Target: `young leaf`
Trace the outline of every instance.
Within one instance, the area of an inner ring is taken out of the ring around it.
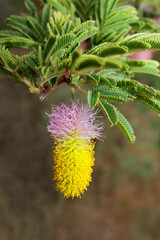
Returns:
[[[88,91],[88,102],[90,109],[92,109],[97,105],[99,98],[99,92],[96,92]]]
[[[24,0],[26,1],[24,2],[26,7],[31,14],[35,16],[37,12],[37,9],[35,5],[32,1],[28,0]]]
[[[107,102],[103,101],[99,101],[99,104],[104,113],[107,117],[111,125],[116,125],[118,121],[118,117],[116,108],[111,104]]]
[[[149,107],[159,114],[160,114],[160,101],[153,99],[143,97],[139,96],[138,98],[137,96],[137,100],[141,101],[141,102]]]
[[[8,37],[4,38],[1,38],[0,41],[0,45],[4,45],[9,48],[22,47],[31,49],[35,47],[37,48],[38,47],[38,43],[30,39],[22,37]]]
[[[47,62],[52,53],[53,49],[55,48],[56,40],[56,36],[51,36],[46,43],[44,49],[44,56],[45,62]]]
[[[113,12],[113,10],[117,4],[118,2],[118,0],[108,0],[107,3],[107,12],[106,10],[107,16],[112,10]]]
[[[116,86],[116,81],[115,81],[111,78],[107,77],[109,78],[106,78],[100,75],[100,79],[99,84],[104,85],[105,85],[111,88],[115,86]]]
[[[43,43],[45,36],[45,32],[41,25],[40,24],[35,18],[31,17],[27,17],[27,20],[32,29],[35,31]]]
[[[50,4],[45,4],[42,11],[42,25],[45,30],[47,26],[47,24],[49,21],[51,13],[51,8]]]
[[[103,67],[103,60],[96,56],[92,55],[83,55],[83,56],[79,58],[75,65],[75,70],[80,71],[88,71],[94,69],[92,70],[96,69],[99,69],[102,65]]]
[[[91,84],[98,85],[98,83],[100,79],[100,77],[98,75],[94,74],[87,74],[86,77],[86,82],[87,84]]]
[[[133,143],[135,141],[135,137],[134,132],[130,124],[126,118],[125,118],[123,114],[121,114],[117,109],[118,118],[118,122],[117,124],[120,129],[124,135],[125,135],[128,140],[129,141]]]

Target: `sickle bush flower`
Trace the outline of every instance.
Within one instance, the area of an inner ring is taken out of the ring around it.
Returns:
[[[55,146],[54,147],[54,177],[57,181],[57,188],[63,193],[65,197],[78,197],[86,190],[88,185],[91,180],[92,167],[94,164],[94,148],[95,144],[93,139],[97,138],[100,139],[102,135],[101,132],[103,128],[102,124],[97,121],[97,111],[94,112],[89,109],[88,105],[84,105],[79,103],[71,102],[70,105],[61,104],[60,106],[53,106],[51,114],[48,114],[49,119],[49,123],[47,129],[51,134],[54,139]]]

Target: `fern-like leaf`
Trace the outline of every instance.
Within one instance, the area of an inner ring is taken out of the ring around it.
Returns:
[[[118,121],[118,116],[116,108],[111,104],[107,102],[103,101],[99,101],[99,104],[102,110],[107,117],[111,125],[116,125]]]
[[[96,92],[88,91],[88,102],[90,109],[93,109],[97,104],[99,100],[99,92]]]
[[[135,137],[134,132],[132,127],[128,121],[124,116],[125,115],[121,114],[117,109],[118,118],[118,122],[117,124],[120,129],[124,135],[125,135],[129,142],[133,143],[135,141]]]

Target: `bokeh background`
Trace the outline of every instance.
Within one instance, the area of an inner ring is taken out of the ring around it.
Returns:
[[[88,189],[81,199],[65,199],[60,193],[55,190],[55,183],[53,180],[53,173],[52,169],[53,161],[52,150],[53,142],[46,130],[47,119],[46,112],[51,112],[51,104],[57,104],[62,101],[67,101],[70,97],[70,91],[68,87],[64,85],[60,86],[54,93],[53,91],[44,102],[40,103],[38,96],[30,94],[26,86],[19,84],[15,84],[13,80],[5,77],[0,77],[0,240],[121,240],[160,240],[160,118],[153,111],[149,110],[141,104],[137,103],[131,103],[119,104],[120,111],[123,112],[133,125],[137,138],[134,144],[129,144],[117,127],[110,128],[109,123],[105,120],[105,131],[106,139],[102,142],[97,142],[96,147],[96,161],[93,174],[93,180]],[[6,28],[4,20],[9,15],[25,11],[23,1],[17,0],[0,0],[0,29]],[[147,83],[160,89],[160,78],[144,75],[140,75],[136,77],[144,83]],[[160,61],[160,53],[155,53],[153,57]],[[18,54],[23,54],[22,50],[16,50]]]

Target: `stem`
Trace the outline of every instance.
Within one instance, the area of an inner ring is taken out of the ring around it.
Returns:
[[[71,87],[71,97],[74,102],[75,99],[75,88],[73,87]]]
[[[74,84],[73,83],[74,88],[78,90],[83,93],[83,94],[88,95],[87,91],[86,91],[80,87]]]

